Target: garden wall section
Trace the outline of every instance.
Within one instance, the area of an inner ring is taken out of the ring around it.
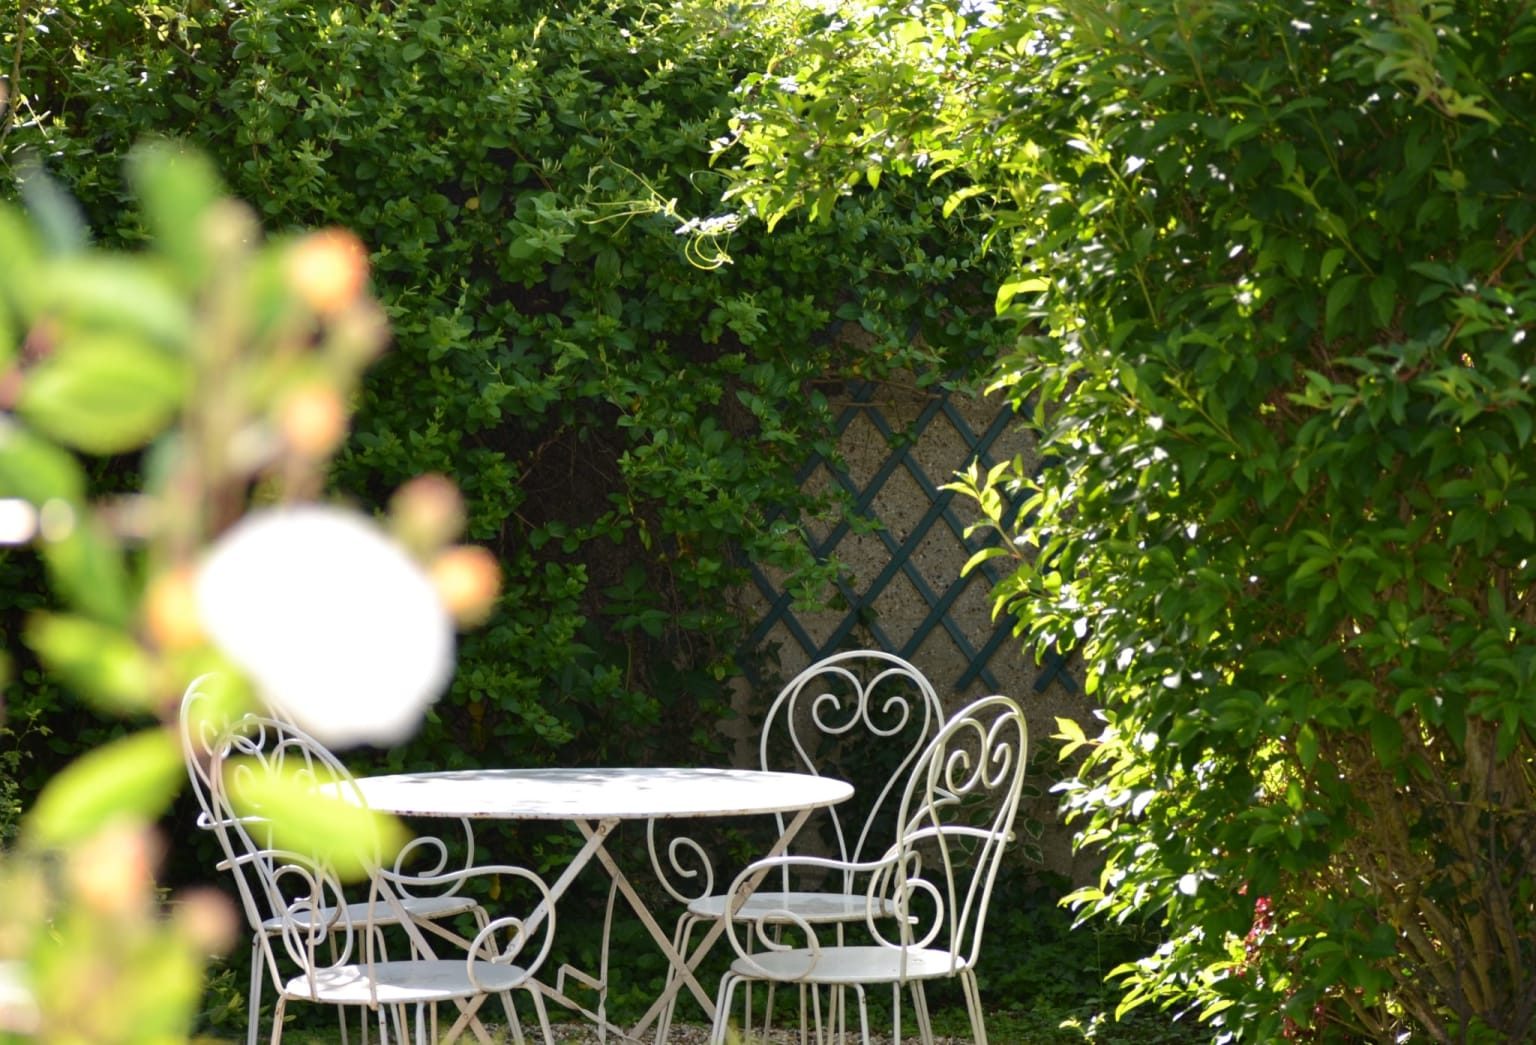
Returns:
[[[976,517],[971,502],[941,487],[977,459],[984,467],[1020,455],[1033,466],[1034,442],[1001,400],[900,383],[851,383],[838,395],[838,461],[818,456],[807,462],[800,477],[803,490],[820,492],[836,486],[853,502],[855,521],[802,518],[799,523],[817,557],[835,557],[844,568],[835,593],[817,606],[795,606],[782,575],[753,564],[751,584],[739,594],[745,618],[757,622],[748,640],[746,660],[756,667],[737,683],[733,732],[738,762],[750,765],[756,756],[754,727],[780,683],[814,660],[840,650],[875,647],[906,657],[930,678],[949,711],[988,693],[1013,696],[1026,710],[1036,765],[1035,785],[1046,792],[1056,764],[1048,749],[1056,715],[1084,719],[1090,710],[1072,661],[1054,654],[1039,664],[1014,633],[1014,618],[993,619],[990,589],[1008,567],[988,562],[962,578],[962,567],[976,550],[999,539],[994,535],[964,534]],[[1045,823],[1041,847],[1046,869],[1078,878],[1082,870],[1070,852],[1066,832],[1054,823],[1055,798],[1044,793],[1027,814]]]

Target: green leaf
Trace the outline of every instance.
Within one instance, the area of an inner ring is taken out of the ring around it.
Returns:
[[[124,631],[82,617],[41,612],[29,620],[25,639],[47,668],[58,675],[77,693],[101,709],[121,714],[150,710],[156,697],[154,663],[140,644]]]
[[[59,317],[68,330],[109,332],[116,337],[136,336],[170,352],[184,353],[191,335],[192,317],[188,303],[159,269],[136,257],[101,254],[93,254],[57,260],[43,270],[32,305],[36,311]]]
[[[13,207],[0,205],[0,258],[5,258],[6,276],[0,283],[0,295],[6,295],[18,306],[32,299],[41,263],[42,252],[33,230],[18,210]],[[30,318],[30,313],[22,312],[19,318],[24,320]],[[14,345],[5,345],[3,351],[12,352]]]
[[[1384,327],[1389,324],[1395,315],[1397,300],[1396,296],[1397,288],[1396,280],[1389,276],[1379,276],[1371,281],[1368,290],[1368,295],[1371,301],[1377,324]]]
[[[1332,338],[1338,336],[1339,320],[1347,307],[1353,304],[1357,290],[1363,278],[1357,274],[1351,274],[1339,278],[1333,282],[1327,293],[1325,309],[1325,336]]]
[[[126,626],[133,607],[133,593],[120,543],[101,521],[92,517],[79,518],[78,510],[52,504],[44,509],[42,554],[53,583],[71,605],[109,623]],[[49,523],[49,512],[60,518]],[[54,529],[63,529],[63,533],[50,533]]]
[[[1323,254],[1319,267],[1319,276],[1322,281],[1327,282],[1331,279],[1333,272],[1346,256],[1346,252],[1343,248],[1335,247],[1328,250]]]
[[[1310,724],[1305,724],[1300,727],[1297,737],[1297,755],[1303,767],[1310,770],[1316,763],[1319,747],[1316,735]]]
[[[209,211],[222,194],[222,187],[212,165],[204,155],[166,142],[137,147],[129,156],[129,174],[142,205],[146,222],[154,234],[157,249],[170,259],[183,285],[189,287],[198,285],[207,278],[210,262],[209,244],[216,230],[208,228]]]
[[[68,844],[87,837],[114,820],[125,818],[152,820],[164,813],[178,790],[185,772],[178,742],[169,730],[153,729],[118,739],[81,757],[52,779],[45,787],[23,823],[23,838],[33,844],[48,847]]]
[[[16,182],[45,250],[53,255],[66,255],[80,252],[89,245],[90,235],[78,204],[46,171],[34,163],[24,162]]]
[[[1009,551],[1005,548],[994,545],[980,549],[971,556],[963,566],[961,570],[961,577],[968,576],[978,566],[985,562],[995,558],[1009,556]]]
[[[77,505],[85,496],[86,482],[83,470],[74,456],[7,419],[0,418],[0,496],[19,497],[39,506],[55,499]]]
[[[1402,728],[1396,718],[1383,714],[1377,714],[1370,720],[1370,733],[1373,749],[1377,758],[1384,766],[1391,767],[1401,761],[1401,753],[1403,742]]]
[[[996,296],[996,311],[1000,314],[1006,311],[1015,296],[1020,294],[1039,293],[1049,289],[1049,281],[1043,278],[1033,277],[1004,283],[998,290]]]
[[[42,431],[63,444],[95,454],[113,454],[140,448],[167,426],[179,407],[187,381],[186,368],[177,360],[131,336],[106,333],[82,336],[62,346],[28,373],[17,407],[18,414]]]
[[[973,184],[962,188],[950,194],[945,200],[941,209],[942,218],[949,218],[958,207],[966,200],[982,194],[988,190],[983,186]]]
[[[326,793],[317,787],[314,772],[286,764],[280,767],[245,759],[234,759],[225,765],[224,775],[231,803],[239,815],[261,817],[269,827],[274,845],[306,856],[334,870],[337,875],[348,880],[360,879],[394,855],[410,837],[399,820]]]

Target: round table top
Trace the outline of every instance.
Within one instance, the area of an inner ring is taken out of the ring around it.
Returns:
[[[832,805],[852,796],[853,786],[841,780],[806,774],[711,768],[528,768],[427,772],[357,778],[356,784],[371,808],[405,816],[559,820],[650,819],[780,813]]]

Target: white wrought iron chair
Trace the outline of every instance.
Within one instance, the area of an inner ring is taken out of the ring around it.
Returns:
[[[814,875],[811,882],[799,880],[787,863],[735,911],[734,920],[781,926],[797,922],[836,926],[836,942],[843,943],[843,926],[865,921],[867,911],[862,879],[855,868],[884,849],[894,829],[901,789],[913,765],[943,720],[943,708],[933,687],[919,669],[899,656],[874,649],[834,653],[804,669],[782,688],[769,709],[760,735],[759,762],[761,769],[838,776],[856,783],[855,797],[850,802],[821,811],[802,831],[797,851],[807,850],[806,838],[818,833],[840,864],[835,873]],[[723,917],[732,894],[714,892],[706,881],[702,897],[686,898],[663,877],[662,881],[686,907],[674,933],[673,947],[685,954],[695,928]],[[674,1009],[669,1005],[659,1020],[656,1042],[666,1043]],[[764,1015],[765,1036],[772,1018],[773,995],[770,983]],[[870,779],[860,779],[859,762],[879,771]],[[683,876],[677,852],[671,852],[671,864]],[[652,863],[661,868],[652,834]],[[778,830],[783,833],[785,816],[778,815]],[[750,1023],[750,992],[744,1010]],[[894,912],[888,906],[877,913],[888,916]]]
[[[239,800],[243,785],[265,773],[293,773],[325,793],[365,806],[349,773],[329,751],[290,722],[252,713],[218,728],[216,716],[200,718],[192,689],[183,707],[183,739],[189,746],[189,772],[204,808],[203,826],[213,830],[225,855],[220,868],[230,870],[254,933],[252,991],[259,992],[263,972],[279,987],[271,1042],[280,1043],[286,1002],[300,999],[376,1013],[381,1042],[389,1042],[391,1018],[400,1041],[407,1037],[406,1007],[414,1008],[417,1042],[434,1041],[455,1039],[467,1028],[483,1043],[491,1041],[476,1015],[487,995],[500,995],[510,1029],[520,1044],[524,1039],[509,992],[521,988],[531,993],[545,1045],[553,1043],[540,985],[533,979],[553,940],[554,910],[548,887],[533,871],[509,865],[483,865],[412,875],[369,861],[366,900],[349,900],[334,872],[322,862],[275,846],[271,819]],[[456,891],[476,875],[497,875],[504,890],[520,882],[533,897],[535,915],[488,920],[479,905]],[[411,938],[411,958],[390,960],[383,948],[385,928],[403,931]],[[436,1006],[444,1002],[455,1002],[460,1016],[443,1037],[437,1034]],[[450,910],[474,918],[476,931],[468,940],[444,924]],[[460,957],[437,958],[421,929],[460,946]],[[251,1035],[255,1034],[256,1000],[253,996]]]
[[[733,993],[738,985],[751,982],[792,983],[805,987],[853,988],[857,992],[863,1043],[870,1042],[865,984],[892,985],[894,1042],[901,1042],[901,987],[908,986],[922,1043],[932,1045],[933,1035],[923,984],[930,979],[953,977],[960,979],[976,1045],[986,1045],[985,1025],[975,973],[990,896],[1019,806],[1027,751],[1027,730],[1018,706],[1003,696],[979,699],[950,719],[921,756],[902,793],[895,843],[878,859],[862,864],[808,857],[784,856],[757,861],[732,883],[736,890],[762,869],[798,866],[867,876],[862,916],[873,943],[857,945],[822,944],[816,924],[787,910],[775,914],[797,926],[805,943],[789,947],[772,936],[769,916],[749,923],[761,949],[749,947],[739,936],[736,921],[725,926],[737,956],[721,983],[711,1043],[723,1045]],[[822,1026],[819,996],[814,990],[816,1024]]]
[[[210,798],[211,781],[207,771],[215,751],[230,730],[242,728],[230,720],[208,689],[209,675],[194,680],[185,692],[180,711],[180,731],[185,763],[193,793],[199,804],[198,827],[214,831],[217,816]],[[468,947],[469,941],[448,926],[451,921],[467,914],[479,931],[490,921],[483,907],[476,900],[460,893],[461,878],[441,885],[432,892],[418,895],[399,889],[401,905],[406,915],[426,930],[460,947]],[[434,880],[448,870],[450,855],[444,840],[431,836],[416,836],[401,850],[393,863],[396,874],[405,876],[407,867],[425,860],[417,875]],[[274,914],[252,938],[247,1037],[248,1045],[256,1045],[259,1035],[261,998],[264,992],[266,963],[262,958],[260,934],[279,935],[282,931],[282,920]],[[361,925],[368,917],[367,902],[349,901],[344,912],[325,909],[319,913],[322,920],[346,919]],[[467,820],[460,823],[465,836],[463,869],[472,868],[475,853],[473,832]],[[387,906],[374,910],[374,924],[380,928],[392,925],[392,912]],[[349,1041],[343,1009],[340,1030],[342,1045]],[[227,859],[219,863],[219,870],[233,870]],[[367,1024],[364,1020],[362,1039],[367,1042]],[[246,733],[258,731],[252,720]]]

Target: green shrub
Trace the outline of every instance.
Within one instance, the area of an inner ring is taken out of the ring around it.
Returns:
[[[1536,823],[1536,494],[1532,447],[1536,265],[1532,265],[1536,18],[1528,3],[1205,2],[1140,5],[1073,0],[972,9],[894,6],[865,20],[824,21],[745,96],[737,126],[747,149],[734,193],[768,215],[841,203],[870,172],[960,168],[975,184],[954,200],[985,214],[1016,266],[998,302],[1020,321],[1019,350],[1002,361],[997,380],[1030,412],[1049,459],[1037,476],[1013,466],[963,480],[989,524],[1016,541],[1017,571],[995,593],[1036,646],[1076,645],[1105,710],[1101,733],[1063,724],[1064,754],[1084,756],[1064,798],[1082,841],[1105,859],[1101,883],[1073,897],[1086,915],[1161,918],[1167,942],[1116,972],[1133,1005],[1191,1005],[1221,1039],[1528,1040],[1536,1017]]]

